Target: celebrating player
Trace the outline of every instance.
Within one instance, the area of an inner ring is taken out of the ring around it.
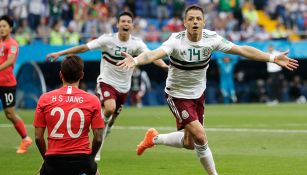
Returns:
[[[109,131],[118,115],[119,115],[122,109],[124,103],[127,97],[131,84],[131,78],[133,70],[122,70],[116,65],[119,61],[125,59],[121,56],[121,52],[126,52],[132,55],[138,55],[143,52],[148,50],[147,46],[144,43],[141,39],[135,37],[130,35],[132,31],[133,27],[133,15],[128,12],[124,12],[119,15],[117,25],[118,29],[118,33],[105,34],[101,36],[97,39],[93,40],[88,43],[84,45],[77,46],[72,48],[47,55],[47,59],[52,57],[54,61],[55,60],[62,55],[78,53],[85,52],[89,50],[98,49],[102,49],[102,54],[100,70],[100,74],[97,80],[97,93],[101,101],[101,103],[104,107],[104,112],[106,127],[104,131],[104,138]],[[161,60],[155,62],[155,64],[163,68],[168,68],[168,66]],[[96,161],[100,160],[100,150],[96,157]]]
[[[0,96],[6,117],[13,123],[15,128],[21,137],[22,141],[17,151],[18,155],[26,152],[28,147],[32,144],[31,138],[27,135],[27,131],[24,123],[22,119],[15,113],[16,91],[16,87],[17,83],[13,71],[14,65],[16,61],[18,53],[18,45],[16,41],[10,36],[13,26],[13,21],[10,17],[5,15],[5,16],[0,17]]]
[[[184,133],[179,131],[166,134],[160,134],[153,128],[148,130],[143,141],[137,146],[137,154],[141,155],[147,148],[151,148],[155,145],[165,145],[180,148],[195,150],[199,158],[202,165],[209,175],[216,175],[217,173],[211,150],[208,145],[208,140],[203,126],[204,104],[204,92],[206,88],[206,73],[208,68],[211,55],[213,51],[220,51],[232,54],[240,55],[247,58],[260,61],[273,62],[290,70],[295,70],[298,66],[297,61],[287,57],[287,51],[276,56],[265,53],[255,48],[247,46],[239,46],[232,43],[219,36],[216,32],[203,29],[205,22],[203,9],[196,5],[192,5],[185,10],[184,25],[187,30],[177,33],[173,33],[168,40],[163,43],[158,49],[145,52],[134,58],[128,53],[123,53],[125,59],[117,64],[124,70],[140,65],[146,64],[168,55],[170,60],[170,65],[165,89],[167,101],[170,108],[176,119],[177,127],[178,130],[184,129]]]
[[[41,96],[37,105],[34,122],[35,132],[35,138],[36,144],[44,160],[40,173],[42,175],[69,174],[84,174],[91,175],[100,174],[97,170],[97,165],[94,158],[100,147],[102,142],[102,137],[104,125],[104,121],[101,112],[101,107],[99,99],[97,97],[82,90],[78,89],[79,82],[83,77],[83,62],[80,57],[73,55],[66,57],[61,64],[60,78],[62,79],[63,87],[50,92],[46,93]],[[91,127],[93,131],[92,147],[90,150],[90,142],[88,134]],[[48,148],[47,150],[44,136],[46,126],[48,131]]]

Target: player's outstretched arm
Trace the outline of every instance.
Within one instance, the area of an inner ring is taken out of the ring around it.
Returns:
[[[253,47],[247,46],[242,46],[234,45],[227,53],[239,55],[247,58],[253,60],[267,62],[273,62],[285,68],[292,71],[296,69],[299,65],[297,60],[289,58],[287,55],[289,51],[283,52],[277,55],[273,55],[268,53],[263,52]]]
[[[125,59],[117,63],[118,66],[123,69],[129,69],[134,67],[137,65],[141,65],[148,64],[152,62],[161,58],[162,58],[167,55],[165,51],[161,49],[155,49],[157,50],[143,52],[143,53],[138,56],[133,58],[132,56],[127,53],[123,52],[122,51],[122,55]]]
[[[50,57],[51,59],[52,62],[57,60],[60,56],[70,54],[76,54],[85,52],[89,50],[88,46],[85,44],[82,45],[76,46],[68,49],[57,52],[54,52],[47,55],[46,58],[47,62],[48,61]]]

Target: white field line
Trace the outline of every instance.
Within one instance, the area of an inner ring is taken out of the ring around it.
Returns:
[[[300,130],[282,129],[262,129],[244,128],[227,128],[223,127],[225,128],[205,128],[206,131],[215,132],[249,132],[274,133],[296,133],[307,134],[307,130]],[[148,128],[152,128],[149,126],[116,126],[112,129],[119,130],[147,130]],[[175,131],[176,129],[177,128],[171,127],[154,127],[158,130]],[[0,128],[6,128],[13,127],[11,124],[0,124]],[[26,127],[30,128],[34,128],[33,127],[32,125],[26,125]]]

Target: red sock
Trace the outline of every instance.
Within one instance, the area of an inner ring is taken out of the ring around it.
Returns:
[[[23,120],[20,120],[14,124],[14,126],[17,131],[22,138],[25,138],[27,135],[27,131],[24,123]]]

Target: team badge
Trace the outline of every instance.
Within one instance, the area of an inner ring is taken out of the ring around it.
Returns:
[[[11,46],[10,50],[12,54],[13,52],[14,54],[18,51],[17,50],[16,46]]]
[[[189,113],[185,110],[183,110],[181,114],[182,118],[182,119],[186,119],[189,118]]]
[[[105,96],[103,97],[109,97],[110,96],[110,92],[109,91],[105,91],[103,95]]]
[[[203,57],[207,58],[208,57],[211,55],[212,51],[212,49],[208,47],[204,47],[202,50]]]

